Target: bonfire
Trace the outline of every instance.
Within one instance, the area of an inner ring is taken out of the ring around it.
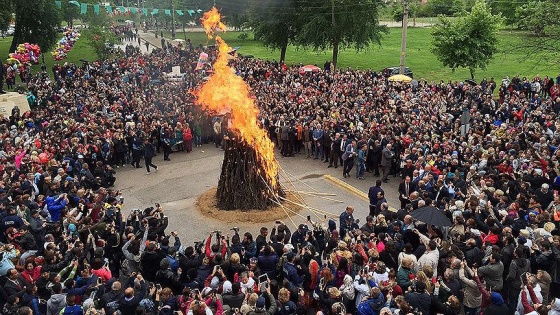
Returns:
[[[229,136],[225,137],[224,158],[216,196],[219,209],[229,210],[240,209],[240,210],[255,209],[263,210],[278,203],[278,196],[285,196],[279,184],[279,167],[274,155],[274,145],[270,140],[267,133],[259,123],[258,118],[259,111],[254,100],[251,96],[249,87],[242,78],[236,75],[234,70],[228,63],[228,53],[232,50],[221,37],[216,35],[217,31],[225,31],[226,27],[221,21],[221,16],[215,7],[204,14],[201,20],[209,39],[214,37],[219,51],[219,55],[213,66],[214,71],[202,87],[195,92],[196,98],[195,103],[212,112],[222,115],[227,114]]]

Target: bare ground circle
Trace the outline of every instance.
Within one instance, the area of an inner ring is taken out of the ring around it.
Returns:
[[[234,224],[239,222],[250,223],[268,223],[277,220],[284,220],[286,224],[288,223],[285,219],[289,218],[286,212],[294,219],[297,215],[288,210],[284,210],[281,206],[272,207],[266,210],[251,209],[247,210],[222,210],[217,207],[217,202],[216,197],[217,187],[213,187],[199,196],[195,204],[198,211],[204,216],[219,220],[226,223],[230,223]],[[283,207],[299,213],[303,207],[288,202],[284,202]],[[296,195],[291,192],[287,192],[286,198],[291,201],[298,202]]]

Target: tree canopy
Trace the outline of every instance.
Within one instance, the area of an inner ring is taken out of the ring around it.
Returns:
[[[281,49],[280,61],[284,61],[288,44],[294,43],[301,26],[297,13],[296,0],[264,0],[254,4],[251,8],[251,13],[248,25],[252,28],[255,38],[260,41],[266,46],[273,49]]]
[[[13,10],[12,12],[12,5],[11,0],[0,0],[0,8],[2,8],[2,10],[0,10],[0,31],[5,31],[7,28],[9,24]]]
[[[555,0],[543,0],[539,1],[532,1],[518,8],[516,12],[519,27],[524,30],[528,31],[524,47],[526,49],[529,56],[538,53],[546,53],[552,63],[556,63],[560,61],[560,32],[558,31],[560,27],[560,2]]]
[[[362,50],[368,47],[373,43],[380,44],[382,34],[387,31],[386,27],[379,24],[378,15],[383,2],[376,0],[333,0],[329,1],[321,0],[310,0],[303,2],[300,10],[299,17],[302,21],[302,28],[298,36],[297,41],[300,45],[310,47],[316,50],[333,49],[332,62],[334,67],[336,67],[338,56],[339,48],[353,48],[357,50]]]
[[[61,18],[60,10],[56,6],[55,2],[51,0],[12,0],[13,7],[15,12],[15,33],[11,44],[10,51],[13,52],[18,44],[26,42],[38,44],[42,51],[47,51],[53,47],[58,36],[57,32],[57,28],[60,24]]]
[[[461,67],[469,69],[472,79],[474,79],[475,70],[479,68],[484,70],[498,49],[498,30],[503,18],[499,15],[493,15],[490,9],[483,0],[478,0],[473,7],[470,13],[453,21],[445,17],[441,17],[432,30],[433,40],[433,46],[432,51],[443,64],[454,70]]]
[[[504,19],[504,24],[512,26],[517,25],[519,21],[517,14],[517,10],[528,3],[531,0],[517,0],[513,1],[493,0],[489,0],[488,3],[491,8],[494,14],[501,14]]]

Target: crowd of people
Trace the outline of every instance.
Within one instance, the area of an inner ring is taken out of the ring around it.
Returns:
[[[193,95],[187,92],[205,79],[205,71],[194,71],[202,47],[179,48],[168,46],[144,55],[131,48],[124,58],[53,66],[51,75],[38,74],[24,78],[32,111],[22,112],[16,107],[0,126],[0,243],[0,300],[3,314],[66,315],[122,314],[126,315],[219,314],[440,314],[560,314],[560,229],[560,171],[558,163],[560,92],[560,77],[493,79],[479,83],[414,81],[411,85],[388,81],[386,76],[370,70],[340,69],[300,73],[300,66],[240,57],[230,63],[251,87],[260,110],[260,120],[284,157],[316,158],[318,167],[341,167],[344,178],[354,176],[375,182],[369,192],[370,212],[362,226],[353,216],[354,208],[348,205],[337,222],[303,222],[293,232],[281,221],[269,229],[262,226],[257,237],[233,227],[231,234],[213,230],[199,243],[182,245],[176,232],[167,231],[168,220],[161,205],[134,210],[126,209],[121,191],[113,187],[118,167],[141,168],[142,158],[148,175],[159,168],[151,161],[162,150],[164,164],[174,151],[192,152],[193,146],[220,145],[229,125],[224,117],[193,107]],[[449,227],[429,226],[412,218],[415,210],[431,205],[444,213],[453,224]],[[400,205],[388,205],[382,183],[399,180],[398,192]],[[180,80],[169,80],[165,73],[178,65],[184,73]],[[209,63],[216,59],[216,51],[209,49]]]

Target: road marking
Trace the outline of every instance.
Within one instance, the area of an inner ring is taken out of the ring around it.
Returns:
[[[369,198],[367,194],[366,193],[351,185],[341,180],[330,175],[323,175],[323,178],[340,187],[345,189],[350,192],[364,200],[369,202]]]

